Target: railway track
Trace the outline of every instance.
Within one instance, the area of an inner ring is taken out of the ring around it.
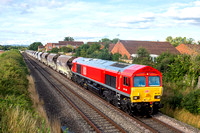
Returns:
[[[94,130],[95,131],[99,133],[100,132],[121,132],[125,133],[126,131],[114,122],[108,117],[83,98],[71,89],[61,82],[60,82],[58,78],[51,74],[42,67],[40,67],[39,63],[36,62],[31,59],[26,55],[26,62],[34,68],[38,70],[43,76],[52,86],[54,88],[62,95],[64,99],[66,99],[68,103],[70,103],[73,108],[81,115]],[[65,91],[63,90],[61,86],[63,86],[66,88]],[[56,80],[57,82],[54,81]]]
[[[150,131],[157,133],[181,133],[183,132],[179,130],[161,121],[157,119],[152,117],[149,118],[145,118],[133,117],[138,120],[143,124],[147,125],[153,129],[152,131],[150,128]]]
[[[174,133],[172,132],[180,133],[184,131],[181,131],[157,119],[152,117],[153,118],[142,118],[131,116],[130,115],[126,113],[114,106],[108,103],[104,100],[90,91],[86,90],[87,89],[81,88],[85,91],[86,91],[97,98],[103,102],[107,104],[109,104],[109,106],[111,106],[117,110],[115,111],[117,111],[136,122],[150,131],[154,133],[163,133],[167,132],[167,133],[171,132]],[[53,75],[49,73],[51,72],[46,71],[49,75],[54,76],[55,79],[61,84],[67,88],[68,88],[70,87],[66,86],[67,85],[61,82],[63,81],[59,81],[61,80],[57,78]],[[65,78],[67,77],[58,73],[61,76],[71,84],[75,84],[75,83],[67,78]],[[37,60],[35,63],[38,62]]]
[[[103,99],[92,92],[88,90],[87,90],[81,86],[79,84],[79,88],[80,87],[85,91],[86,91],[92,95],[93,95],[100,100],[105,103],[108,104],[124,115],[135,121],[142,126],[154,133],[183,133],[183,131],[180,131],[180,130],[161,121],[153,117],[149,118],[143,118],[132,116],[131,116],[128,114],[124,112],[115,106],[114,106],[111,104],[110,104],[104,100]],[[65,75],[60,75],[67,80],[72,84],[74,84],[74,82],[68,79]],[[61,73],[56,72],[59,74]],[[52,70],[54,71],[53,68]],[[66,86],[65,84],[64,86]]]

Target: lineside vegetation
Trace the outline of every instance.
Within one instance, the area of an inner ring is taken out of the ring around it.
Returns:
[[[5,133],[14,133],[12,132],[18,133],[27,132],[25,133],[42,132],[50,132],[50,129],[46,122],[44,118],[39,116],[39,115],[33,107],[33,104],[30,97],[30,93],[28,89],[29,82],[27,78],[28,70],[23,59],[22,55],[16,50],[10,50],[0,55],[0,132]]]

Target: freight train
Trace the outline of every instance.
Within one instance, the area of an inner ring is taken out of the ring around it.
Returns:
[[[70,79],[84,87],[84,88],[89,89],[94,91],[104,99],[110,103],[116,106],[131,115],[145,115],[154,114],[158,112],[163,106],[160,102],[163,91],[162,82],[162,74],[156,69],[152,67],[143,65],[121,63],[112,61],[97,59],[80,57],[76,58],[72,56],[53,54],[38,52],[27,50],[26,53],[32,56],[53,69],[65,75]]]

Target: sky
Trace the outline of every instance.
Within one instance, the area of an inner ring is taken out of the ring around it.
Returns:
[[[86,42],[91,41],[98,41],[103,38],[110,38],[108,39],[118,38],[122,40],[160,41],[164,41],[168,36],[177,37],[181,36],[182,37],[193,38],[196,42],[200,40],[200,0],[0,0],[0,45],[10,45],[12,44],[29,45],[34,42],[42,42],[44,46],[47,42],[51,42],[55,43],[64,39],[64,37],[71,36],[77,41],[82,41]]]

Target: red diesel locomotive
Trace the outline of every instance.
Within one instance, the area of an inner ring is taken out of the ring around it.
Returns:
[[[65,74],[69,78],[81,85],[87,89],[91,89],[95,91],[102,97],[109,102],[125,111],[126,112],[132,115],[132,114],[137,115],[135,114],[147,115],[158,112],[159,108],[161,108],[164,106],[160,103],[160,99],[162,95],[163,90],[162,85],[162,77],[161,73],[157,70],[149,66],[140,65],[134,64],[128,64],[115,62],[106,60],[86,58],[81,57],[77,58],[71,56],[61,55],[56,55],[52,56],[53,54],[43,53],[41,57],[43,63],[50,66],[55,69],[59,72]],[[36,58],[38,53],[31,51],[25,51],[29,54]],[[52,57],[52,61],[47,59],[50,59]]]
[[[72,72],[72,80],[76,81],[79,84],[88,89],[92,89],[96,91],[101,96],[109,102],[120,108],[126,112],[130,114],[148,114],[157,113],[159,109],[164,106],[160,103],[160,99],[162,95],[163,90],[162,85],[162,77],[161,73],[157,70],[149,66],[130,64],[121,63],[99,59],[95,59],[79,57],[73,60],[71,68]]]

